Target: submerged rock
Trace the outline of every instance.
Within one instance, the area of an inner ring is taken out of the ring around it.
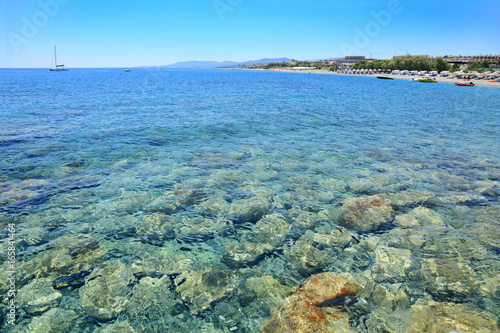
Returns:
[[[40,188],[45,187],[50,185],[50,184],[47,180],[43,179],[28,179],[23,181],[18,185],[22,188]]]
[[[471,190],[479,188],[483,188],[489,184],[483,181],[479,182],[480,181],[475,181],[467,177],[462,176],[442,171],[444,172],[437,172],[433,173],[434,181],[435,183],[448,189],[452,191],[458,191]]]
[[[406,190],[390,195],[390,199],[395,205],[402,206],[413,206],[422,204],[434,196],[432,192],[416,190]]]
[[[275,309],[286,297],[290,293],[290,288],[281,284],[271,276],[267,275],[260,277],[253,277],[248,279],[245,284],[245,288],[248,292],[246,302],[257,299],[265,311],[269,313]]]
[[[24,310],[29,314],[34,315],[42,313],[58,306],[62,298],[62,294],[52,288],[52,282],[48,279],[36,279],[19,290],[16,301],[20,308]]]
[[[394,311],[397,309],[409,309],[410,303],[408,296],[405,291],[401,284],[392,284],[388,285],[376,284],[375,285],[372,292],[373,302],[379,306],[386,311]]]
[[[143,216],[142,222],[136,226],[137,230],[137,234],[142,236],[145,235],[147,236],[156,235],[168,234],[169,229],[171,229],[173,223],[173,219],[171,216],[161,213],[150,213],[152,214],[147,214]]]
[[[315,213],[307,211],[301,209],[295,206],[287,211],[287,214],[294,223],[308,229],[312,228],[316,225],[325,220],[331,220],[330,216],[328,216],[328,212]]]
[[[268,211],[270,207],[270,202],[266,197],[255,196],[248,199],[243,199],[235,201],[231,204],[231,208],[228,217],[229,219],[234,220],[238,222],[250,222],[254,223],[260,220]]]
[[[131,271],[126,268],[124,264],[119,263],[94,270],[86,279],[86,283],[80,290],[81,303],[88,314],[96,317],[100,320],[108,320],[113,319],[126,310],[129,301],[132,293],[131,287],[136,280]]]
[[[67,276],[63,276],[58,278],[52,282],[52,286],[56,289],[60,289],[68,287],[78,288],[84,285],[85,283],[85,277],[91,274],[91,273],[90,269],[89,271],[83,271]]]
[[[304,275],[307,275],[324,268],[336,258],[330,249],[320,250],[312,245],[305,235],[295,242],[285,246],[284,251],[286,257],[288,257],[297,264],[297,268],[300,273]]]
[[[366,232],[375,230],[379,228],[380,224],[391,222],[393,217],[393,205],[385,193],[371,196],[365,196],[347,199],[342,202],[342,207],[340,208],[341,214],[338,221],[342,225],[353,230]]]
[[[372,272],[374,273],[374,278],[376,282],[381,282],[389,279],[390,281],[397,282],[403,282],[407,280],[414,280],[420,278],[419,272],[420,270],[420,262],[413,256],[411,251],[407,249],[403,249],[387,246],[382,244],[378,244],[375,250],[375,263],[372,268]]]
[[[312,240],[320,246],[325,248],[330,247],[345,248],[351,241],[357,241],[353,239],[353,233],[350,231],[346,231],[338,229],[326,231],[321,231],[318,233],[314,233]]]
[[[70,235],[66,235],[45,244],[46,250],[39,253],[31,260],[21,264],[18,270],[16,283],[19,288],[32,280],[36,278],[47,278],[54,280],[62,276],[65,276],[92,269],[92,262],[103,256],[105,252],[101,249],[96,239],[92,236],[80,234],[74,234]],[[0,280],[0,292],[6,292],[7,284],[7,280]],[[8,272],[0,270],[0,278]]]
[[[469,192],[461,191],[452,191],[446,192],[441,196],[429,199],[426,203],[427,206],[441,206],[446,207],[455,205],[474,206],[480,206],[485,204],[488,202],[487,198],[480,194],[474,192],[468,191]]]
[[[221,300],[231,295],[235,287],[235,282],[229,272],[218,269],[207,269],[203,271],[186,271],[176,277],[175,282],[177,292],[181,295],[181,299],[187,303],[193,314],[197,314],[205,310],[209,309],[214,301]]]
[[[394,225],[402,227],[427,226],[428,227],[445,227],[443,219],[441,215],[427,208],[423,207],[418,207],[406,214],[396,216],[395,220],[393,222]]]
[[[265,216],[259,221],[255,225],[254,231],[257,237],[260,242],[266,242],[272,245],[274,249],[282,250],[283,246],[283,243],[292,228],[291,224],[287,222],[286,218],[282,215],[277,213],[273,213]]]
[[[224,233],[227,230],[232,227],[232,223],[229,221],[221,218],[213,219],[200,216],[180,216],[173,227],[177,239],[181,239],[189,242],[193,240],[202,240],[214,238],[215,235]]]
[[[190,163],[190,166],[198,168],[207,169],[229,169],[237,167],[242,163],[239,159],[230,157],[220,153],[208,153],[194,157]]]
[[[166,317],[170,315],[170,311],[174,307],[176,300],[171,291],[172,283],[167,275],[160,278],[144,277],[133,288],[133,295],[127,305],[127,313],[133,317],[142,316],[149,316],[157,318],[162,317]]]
[[[58,308],[53,308],[42,315],[33,319],[29,326],[29,333],[51,333],[70,332],[74,325],[75,320],[79,317],[77,313],[71,310],[65,310]]]
[[[105,205],[107,210],[113,211],[119,214],[133,214],[139,211],[151,201],[151,194],[145,191],[142,192],[128,191],[123,193],[118,197],[111,200],[104,201],[102,204]]]
[[[227,265],[231,267],[241,267],[248,266],[254,264],[263,259],[265,255],[270,253],[274,250],[269,244],[255,243],[239,243],[228,246],[226,251],[223,257],[223,262]]]
[[[42,277],[52,277],[55,279],[63,275],[73,274],[85,270],[91,269],[90,262],[103,256],[105,253],[101,248],[95,236],[80,234],[64,235],[48,243],[48,250],[42,252],[22,266],[19,271],[24,272],[24,276],[19,279],[20,280],[31,278],[35,276]]]
[[[325,188],[329,190],[332,190],[344,193],[345,192],[347,191],[348,185],[346,181],[335,178],[324,178],[319,181],[319,184]]]
[[[197,208],[201,214],[205,215],[214,216],[220,216],[228,213],[230,209],[230,205],[224,198],[218,197],[210,198],[204,201],[197,206]]]
[[[478,285],[484,286],[484,278],[476,273],[474,269],[475,265],[470,261],[462,257],[455,256],[451,256],[447,258],[422,258],[422,263],[421,274],[424,281],[423,286],[424,290],[431,294],[434,300],[439,301],[463,302],[468,298],[477,297],[479,293]],[[481,246],[477,244],[478,252],[480,251]],[[430,251],[429,251],[427,255],[436,254]]]
[[[437,333],[460,332],[489,333],[492,332],[500,332],[500,327],[499,322],[485,312],[480,312],[464,304],[443,303],[426,300],[420,300],[411,307],[410,318],[410,324],[408,328],[408,333],[419,333],[428,332]]]
[[[98,329],[97,329],[96,333],[136,333],[137,331],[132,327],[128,321],[118,321],[112,324],[106,325]]]
[[[348,319],[348,315],[336,304],[347,296],[356,296],[359,291],[359,286],[355,283],[343,277],[337,276],[331,273],[322,273],[311,276],[293,290],[292,294],[282,303],[262,325],[259,332],[264,333],[319,333],[336,332],[340,331],[345,332],[355,332],[349,328]]]
[[[27,199],[34,197],[39,194],[39,192],[31,190],[18,188],[14,188],[3,192],[0,195],[0,205],[5,205],[18,202]]]
[[[206,197],[206,193],[202,190],[198,188],[188,187],[180,184],[176,184],[173,190],[168,192],[162,196],[157,198],[151,203],[145,207],[144,206],[144,211],[151,213],[158,212],[169,214],[186,209],[188,206],[197,204],[203,201]]]
[[[28,179],[18,183],[8,181],[4,181],[0,182],[0,205],[5,205],[14,203],[35,197],[42,192],[41,192],[45,187],[49,186],[49,182],[45,180],[41,179]]]

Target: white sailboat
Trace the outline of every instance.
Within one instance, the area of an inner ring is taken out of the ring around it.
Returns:
[[[60,65],[57,64],[57,57],[56,50],[56,46],[54,46],[54,55],[55,67],[52,67],[48,70],[51,71],[68,71],[68,69],[66,69],[64,64]]]

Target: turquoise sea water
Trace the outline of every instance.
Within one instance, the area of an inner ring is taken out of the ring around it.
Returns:
[[[157,70],[79,69],[56,73],[43,70],[0,70],[0,207],[2,263],[7,256],[8,223],[16,223],[17,318],[15,327],[2,323],[7,332],[48,332],[47,328],[71,332],[100,332],[123,326],[141,332],[257,332],[262,322],[298,283],[316,272],[334,272],[360,284],[361,290],[354,305],[347,308],[352,329],[362,332],[405,332],[415,323],[414,314],[428,313],[438,325],[467,318],[486,333],[497,327],[500,314],[500,186],[500,88],[462,87],[441,83],[428,85],[404,80],[384,81],[375,78],[230,70]],[[393,205],[391,221],[371,231],[359,232],[340,222],[344,199],[385,194]],[[0,267],[0,293],[7,294],[8,266]],[[1,313],[7,313],[7,299],[2,296]]]

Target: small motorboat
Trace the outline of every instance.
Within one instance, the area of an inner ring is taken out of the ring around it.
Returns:
[[[455,85],[458,86],[475,86],[475,84],[471,82],[455,82]]]
[[[395,80],[391,77],[385,76],[377,76],[377,79],[391,80]]]
[[[433,78],[421,78],[417,80],[420,82],[429,83],[437,83],[437,81]]]
[[[126,67],[125,72],[131,72],[132,70],[128,68],[127,69]]]

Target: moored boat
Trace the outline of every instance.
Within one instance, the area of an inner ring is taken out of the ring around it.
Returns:
[[[54,44],[54,55],[55,67],[53,67],[49,68],[49,71],[67,71],[69,70],[65,68],[65,64],[57,64],[57,58],[56,47]]]
[[[384,76],[377,76],[377,79],[392,80],[394,79],[392,77]]]
[[[422,78],[418,79],[419,82],[430,83],[437,83],[437,81],[435,79],[431,78]]]
[[[458,86],[475,86],[475,84],[471,82],[455,82],[455,85]]]

